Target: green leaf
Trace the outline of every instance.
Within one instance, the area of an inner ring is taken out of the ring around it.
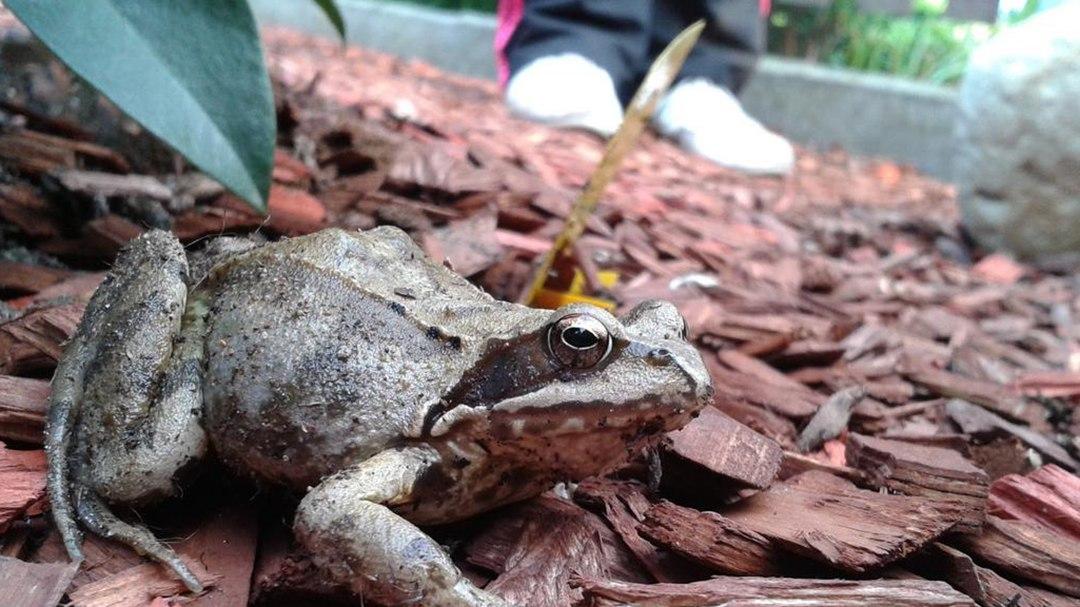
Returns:
[[[272,167],[275,127],[273,99],[255,22],[246,0],[6,0],[5,5],[71,69],[91,84],[135,120],[177,150],[193,164],[259,210],[265,212]]]
[[[335,0],[312,0],[319,6],[338,33],[343,43],[346,41],[346,28],[344,20]]]

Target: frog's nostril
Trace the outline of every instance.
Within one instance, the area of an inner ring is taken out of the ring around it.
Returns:
[[[710,400],[714,397],[715,393],[714,387],[711,382],[704,385],[702,390],[700,392],[705,400]]]

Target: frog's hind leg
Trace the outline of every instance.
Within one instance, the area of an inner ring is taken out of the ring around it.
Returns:
[[[177,493],[176,473],[202,457],[208,443],[201,425],[201,367],[204,306],[187,298],[187,261],[180,243],[167,232],[154,231],[132,241],[120,254],[115,267],[89,302],[83,318],[55,373],[45,440],[49,464],[48,483],[54,518],[71,558],[81,560],[80,538],[76,518],[93,532],[122,542],[174,569],[193,591],[201,586],[171,550],[144,528],[121,521],[108,510],[107,503],[141,504]]]
[[[139,553],[148,556],[172,569],[189,590],[198,593],[203,591],[203,585],[183,562],[176,553],[161,542],[146,527],[129,523],[118,518],[98,495],[87,487],[77,487],[74,492],[75,508],[79,521],[94,533],[102,537],[120,542],[131,547]]]

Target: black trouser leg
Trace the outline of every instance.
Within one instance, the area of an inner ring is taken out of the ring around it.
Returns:
[[[642,65],[648,65],[652,23],[655,0],[525,0],[523,17],[507,46],[506,53],[512,74],[537,58],[565,53],[579,54],[593,61],[610,74],[622,99],[627,100],[636,87]]]
[[[567,53],[577,53],[595,62],[610,74],[624,103],[630,98],[654,58],[683,28],[700,18],[707,18],[708,28],[682,70],[682,78],[707,78],[735,91],[744,83],[755,57],[764,49],[764,31],[757,0],[525,0],[523,18],[505,50],[512,74],[539,57]]]
[[[765,22],[760,14],[757,0],[658,0],[653,18],[651,56],[655,57],[683,29],[698,19],[705,18],[707,23],[706,30],[684,65],[679,79],[705,78],[737,92],[746,81],[758,56],[763,52],[765,43]]]

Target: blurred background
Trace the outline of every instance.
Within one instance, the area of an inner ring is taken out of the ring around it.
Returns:
[[[1058,0],[865,0],[781,0],[774,3],[768,27],[769,51],[773,55],[801,59],[835,67],[890,74],[938,84],[955,85],[962,75],[972,49],[996,33],[1062,1]],[[439,9],[495,13],[498,0],[382,0],[389,2],[405,2]]]
[[[1080,0],[774,0],[767,27],[768,52],[758,63],[748,83],[739,91],[739,101],[749,114],[801,147],[818,150],[843,149],[855,155],[890,159],[957,186],[968,229],[980,243],[1035,259],[1080,251],[1080,127],[1075,105],[1080,89]],[[340,0],[351,42],[404,58],[424,61],[449,72],[494,79],[496,72],[492,46],[497,0]],[[261,22],[333,37],[333,30],[307,0],[253,0]]]
[[[825,148],[838,145],[854,153],[891,158],[944,180],[956,178],[956,150],[953,136],[957,120],[956,91],[974,48],[1063,0],[779,0],[774,2],[768,24],[768,54],[740,96],[748,112],[799,144]],[[352,42],[407,58],[421,59],[447,71],[494,79],[495,67],[491,48],[497,0],[340,0]],[[330,36],[335,34],[311,3],[304,0],[256,0],[252,3],[263,22]]]

